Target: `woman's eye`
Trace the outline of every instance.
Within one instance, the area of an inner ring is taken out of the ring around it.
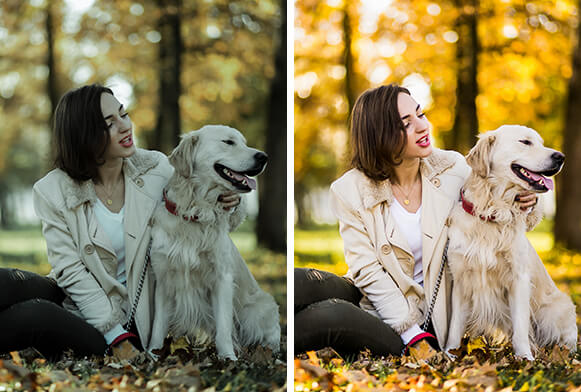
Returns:
[[[532,145],[532,142],[528,140],[524,139],[523,140],[519,140],[519,142],[528,146]]]
[[[230,145],[234,145],[235,144],[234,141],[230,140],[223,140],[223,143]]]
[[[113,124],[114,123],[108,123],[110,124],[106,124],[107,128],[107,129],[111,129],[111,128]]]
[[[423,111],[422,113],[418,114],[419,119],[420,118],[425,117],[425,113]]]
[[[127,112],[122,114],[121,115],[122,118],[125,118],[130,114]]]

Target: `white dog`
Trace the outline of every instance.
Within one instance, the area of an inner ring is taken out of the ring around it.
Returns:
[[[453,279],[451,323],[445,352],[459,346],[465,330],[472,334],[483,334],[494,337],[499,331],[503,337],[511,337],[515,355],[532,361],[534,350],[541,346],[556,344],[565,345],[573,351],[576,347],[577,333],[575,308],[569,296],[558,290],[535,251],[525,236],[525,231],[533,228],[542,218],[539,204],[531,211],[522,211],[515,199],[517,194],[526,190],[542,193],[553,189],[553,182],[549,177],[559,172],[563,164],[564,154],[543,146],[543,141],[537,132],[524,126],[503,126],[496,130],[484,133],[466,158],[473,170],[463,189],[462,200],[451,212],[450,220],[448,260]]]
[[[233,212],[224,210],[217,198],[228,190],[243,194],[256,188],[256,181],[249,177],[259,175],[266,167],[267,157],[265,153],[247,146],[244,137],[236,129],[219,125],[209,125],[185,135],[168,159],[175,169],[164,191],[164,202],[155,210],[152,234],[151,262],[159,286],[156,308],[164,310],[166,318],[156,316],[156,322],[168,325],[173,335],[186,335],[204,341],[214,339],[219,357],[236,360],[235,350],[253,343],[263,344],[275,351],[279,349],[280,331],[278,307],[271,295],[261,290],[228,234],[241,223],[245,215],[243,202]]]

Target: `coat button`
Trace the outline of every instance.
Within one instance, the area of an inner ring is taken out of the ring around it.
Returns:
[[[148,226],[153,227],[154,223],[154,219],[155,218],[151,217],[150,218],[148,221]]]
[[[437,187],[439,188],[441,184],[440,181],[441,180],[437,177],[433,179],[432,178],[432,183]]]
[[[91,255],[89,254],[93,254],[95,250],[94,246],[90,244],[87,244],[84,248],[85,253]]]
[[[140,177],[139,177],[135,179],[135,184],[139,187],[143,187],[144,183],[143,179]]]
[[[385,244],[381,246],[381,249],[382,253],[386,255],[390,253],[392,250],[391,246],[389,244]]]

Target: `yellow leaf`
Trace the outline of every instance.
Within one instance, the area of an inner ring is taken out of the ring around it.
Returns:
[[[171,342],[170,349],[171,354],[174,354],[177,350],[182,349],[187,349],[189,346],[189,341],[186,337],[182,336],[181,338],[175,339]]]
[[[409,349],[411,356],[418,360],[428,360],[436,355],[438,353],[424,340],[422,340]]]
[[[19,351],[14,351],[10,352],[10,356],[11,356],[13,361],[15,365],[20,366],[22,366],[22,361],[20,356],[18,352]]]
[[[480,336],[480,337],[473,339],[470,340],[467,345],[467,353],[470,355],[473,351],[478,350],[486,351],[486,344],[484,341],[483,337]]]
[[[526,381],[522,386],[520,389],[520,391],[525,391],[525,392],[530,390],[530,387],[528,381]]]
[[[318,365],[319,363],[319,361],[317,355],[315,351],[308,351],[307,354],[309,358],[310,363],[314,365]]]

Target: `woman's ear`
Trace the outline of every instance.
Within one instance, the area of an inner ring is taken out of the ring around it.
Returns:
[[[497,136],[488,132],[481,135],[477,143],[470,151],[466,157],[467,162],[475,174],[481,177],[487,177],[489,174],[491,169],[490,152]]]
[[[181,140],[177,147],[173,150],[169,157],[169,161],[179,174],[187,178],[193,176],[194,164],[194,155],[196,151],[196,145],[199,137],[193,132],[191,132],[181,136]]]

